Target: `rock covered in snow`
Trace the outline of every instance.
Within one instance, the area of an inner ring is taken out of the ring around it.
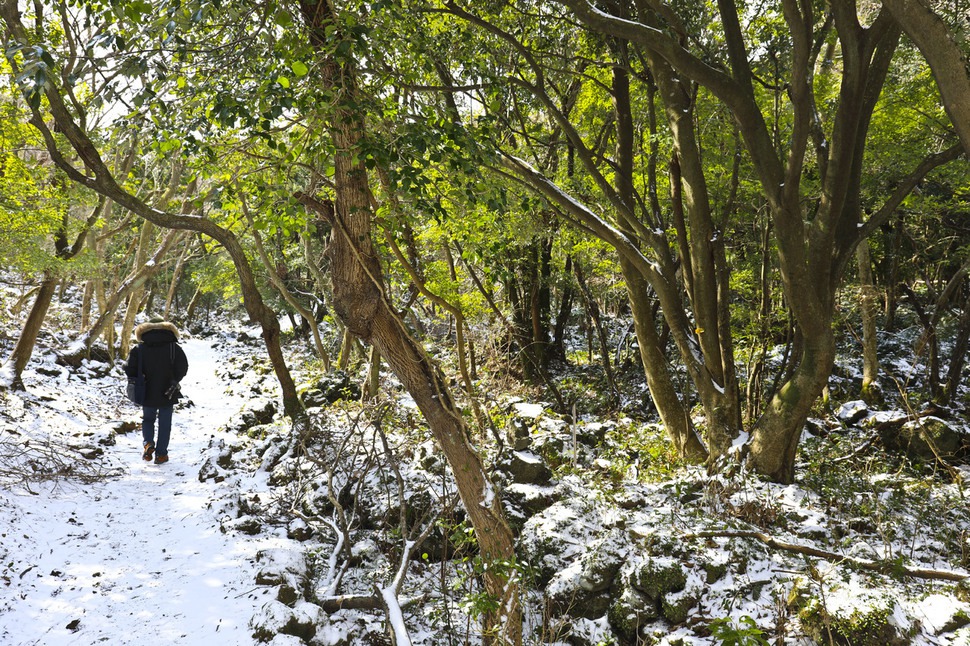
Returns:
[[[836,417],[848,426],[854,425],[866,418],[869,413],[869,408],[867,403],[861,400],[854,400],[843,404],[836,410]]]
[[[320,607],[305,601],[298,601],[291,607],[277,600],[266,602],[253,618],[252,623],[255,638],[260,641],[271,642],[280,634],[293,636],[299,638],[304,644],[316,635],[319,625],[326,624],[326,615]]]
[[[262,564],[254,582],[260,586],[277,587],[277,600],[290,605],[303,597],[308,584],[308,567],[305,553],[301,550],[276,548],[263,550],[257,553],[257,562]]]
[[[521,484],[530,484],[543,485],[548,483],[552,477],[551,471],[544,463],[540,456],[528,450],[513,450],[505,453],[496,467],[508,474],[513,482]]]

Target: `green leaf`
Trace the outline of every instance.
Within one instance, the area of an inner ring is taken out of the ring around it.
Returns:
[[[294,74],[298,77],[303,77],[308,73],[309,69],[306,64],[300,61],[293,61],[290,67]]]
[[[274,17],[276,24],[282,27],[288,27],[292,26],[293,22],[292,17],[288,11],[283,10],[279,10]]]
[[[40,51],[40,58],[48,67],[53,68],[55,67],[55,61],[51,55],[45,48]]]
[[[283,76],[279,76],[277,79],[277,83],[281,86],[285,88],[289,88],[290,86],[290,81],[287,77]]]

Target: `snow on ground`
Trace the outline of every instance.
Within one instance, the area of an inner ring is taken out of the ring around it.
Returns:
[[[221,358],[209,341],[192,339],[182,342],[191,366],[182,388],[194,405],[175,409],[169,463],[160,466],[141,460],[141,430],[116,435],[117,444],[106,447],[104,461],[124,474],[89,485],[63,480],[27,490],[0,488],[0,643],[8,646],[113,644],[253,644],[249,622],[265,591],[254,585],[256,551],[274,546],[274,536],[245,537],[221,532],[215,513],[207,508],[217,493],[211,481],[201,484],[197,478],[203,451],[227,420],[245,404],[243,397],[230,393],[215,372]],[[99,427],[106,421],[83,409],[70,413],[85,396],[85,383],[64,370],[59,377],[26,374],[27,391],[49,404],[48,414],[31,419],[21,416],[23,426],[12,430],[30,438],[61,431],[68,435]],[[124,418],[138,420],[141,412],[133,405],[120,402],[124,383],[114,369],[103,380],[100,390],[115,388]]]
[[[305,453],[291,449],[286,422],[240,426],[240,409],[261,410],[272,376],[258,358],[257,331],[236,330],[219,339],[184,341],[191,368],[182,388],[192,402],[176,410],[169,464],[158,466],[141,461],[140,432],[131,429],[141,412],[122,398],[124,379],[118,367],[92,361],[67,369],[41,346],[25,374],[26,393],[0,389],[0,646],[120,644],[253,645],[256,630],[274,646],[303,643],[288,624],[311,623],[316,645],[379,643],[386,628],[384,612],[348,609],[325,612],[317,602],[333,595],[365,595],[385,586],[396,570],[401,538],[394,471],[414,515],[445,528],[421,548],[435,557],[453,550],[454,560],[414,559],[401,598],[422,599],[401,611],[415,645],[478,644],[467,609],[478,591],[469,575],[473,562],[451,542],[460,525],[445,499],[453,493],[438,449],[408,426],[409,457],[395,463],[390,456],[346,447],[381,446],[351,408],[317,409]],[[496,470],[514,520],[520,524],[519,553],[535,583],[528,593],[529,638],[583,644],[647,638],[658,644],[710,646],[724,641],[711,632],[717,621],[753,622],[766,638],[793,646],[811,643],[838,621],[847,635],[880,620],[900,644],[970,646],[970,604],[955,585],[858,571],[841,558],[896,560],[916,568],[965,569],[970,524],[962,486],[917,470],[885,470],[879,451],[862,454],[872,430],[845,420],[817,438],[806,433],[797,485],[773,485],[737,472],[708,475],[704,469],[679,470],[660,482],[627,480],[640,469],[664,467],[662,430],[627,419],[568,423],[545,406],[512,397],[503,410],[510,418],[506,432],[527,443],[511,464]],[[324,517],[301,539],[286,539],[290,508],[325,509],[327,495],[351,490],[347,507],[362,520],[346,533]],[[70,477],[13,479],[3,464],[10,455],[42,456],[47,437],[72,447],[62,452],[76,471]],[[732,535],[735,529],[760,530],[797,545],[824,549],[838,558],[810,558]],[[83,475],[93,470],[116,475],[86,485]],[[538,460],[564,466],[550,480]],[[414,401],[399,392],[396,407],[409,413]],[[889,412],[860,411],[871,419],[897,419]],[[681,582],[658,591],[653,581]],[[439,494],[445,510],[436,518]],[[287,586],[295,600],[282,600]]]

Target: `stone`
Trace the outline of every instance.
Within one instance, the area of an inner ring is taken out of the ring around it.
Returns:
[[[611,606],[608,613],[609,623],[621,637],[631,643],[640,643],[640,628],[660,618],[660,614],[656,601],[649,598],[638,590],[631,587],[624,587],[621,593]]]
[[[580,563],[579,586],[585,590],[591,592],[598,592],[608,590],[612,585],[627,555],[628,542],[626,533],[615,528],[608,532],[602,537],[592,542],[582,557]]]
[[[512,417],[507,424],[507,434],[508,440],[513,449],[517,451],[521,451],[529,449],[532,443],[531,434],[531,430],[533,426],[533,420],[528,420],[516,417]]]
[[[126,434],[136,430],[141,430],[141,422],[137,420],[120,420],[112,424],[112,430],[118,434]]]
[[[252,620],[251,625],[254,630],[253,637],[262,642],[269,642],[274,640],[277,635],[291,635],[299,638],[305,642],[309,642],[316,635],[317,627],[325,622],[326,615],[320,607],[304,601],[298,601],[292,608],[278,600],[273,600],[265,604]]]
[[[717,562],[705,560],[700,564],[706,575],[706,583],[711,584],[715,583],[725,576],[728,570],[728,567],[727,563],[721,562]]]
[[[951,459],[959,453],[963,445],[964,435],[956,430],[945,421],[936,417],[928,417],[908,422],[901,427],[899,439],[900,447],[911,455],[929,461],[935,460],[937,454],[944,459]]]
[[[258,518],[251,516],[244,516],[229,524],[236,530],[247,535],[258,535],[262,529],[262,525]]]
[[[597,619],[606,616],[612,604],[612,599],[607,592],[593,593],[577,588],[570,589],[560,588],[548,597],[551,609],[558,615],[589,619]]]
[[[687,577],[680,563],[670,558],[658,557],[649,557],[644,560],[631,572],[630,579],[631,586],[653,600],[658,602],[666,593],[682,591],[686,585]]]
[[[798,613],[798,617],[803,630],[807,635],[818,643],[828,643],[831,638],[837,643],[851,644],[855,646],[905,646],[909,644],[912,630],[910,625],[900,625],[896,617],[897,608],[894,601],[883,599],[864,599],[858,604],[843,605],[836,608],[825,607],[819,598],[813,596],[806,601]]]
[[[359,400],[361,396],[361,391],[358,384],[351,382],[349,375],[343,371],[336,371],[323,377],[304,391],[301,396],[304,406],[308,408],[323,408],[341,400]]]
[[[292,586],[285,584],[280,584],[277,589],[277,600],[289,606],[293,605],[300,597],[297,591]]]
[[[290,523],[287,528],[287,537],[298,542],[305,542],[314,536],[314,532],[312,528],[306,524],[303,520],[297,519]]]
[[[561,496],[554,487],[526,484],[513,483],[502,489],[502,497],[523,512],[525,516],[530,517],[543,511],[559,500]]]
[[[611,644],[615,642],[615,637],[606,617],[602,616],[594,619],[568,617],[554,626],[554,635],[560,635],[569,646],[601,646],[605,644]],[[557,641],[553,643],[561,643]]]
[[[513,482],[521,484],[530,484],[543,485],[548,483],[552,476],[551,472],[538,455],[529,451],[510,451],[504,455],[497,468],[509,474]]]
[[[673,593],[667,594],[662,598],[660,610],[663,617],[672,624],[676,625],[684,623],[689,615],[691,610],[696,607],[700,597],[699,591],[695,590],[686,590],[679,593]]]
[[[868,404],[861,400],[856,400],[847,402],[840,406],[835,415],[846,425],[854,425],[863,420],[868,415],[869,411]]]
[[[306,558],[304,554],[296,550],[278,549],[268,549],[257,552],[257,562],[262,564],[255,578],[255,583],[261,586],[276,587],[276,599],[287,605],[291,606],[304,597],[304,591],[307,587],[308,575]]]
[[[277,410],[276,402],[271,399],[266,399],[262,400],[254,400],[241,414],[241,425],[242,429],[247,430],[252,427],[270,423],[273,419]]]

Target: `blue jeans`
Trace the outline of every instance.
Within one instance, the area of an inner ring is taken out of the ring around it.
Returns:
[[[142,425],[143,443],[152,443],[155,447],[155,454],[159,456],[166,456],[170,437],[173,412],[173,406],[157,407],[143,406],[143,420]],[[158,435],[157,442],[155,442],[155,427],[156,417],[158,422]]]

